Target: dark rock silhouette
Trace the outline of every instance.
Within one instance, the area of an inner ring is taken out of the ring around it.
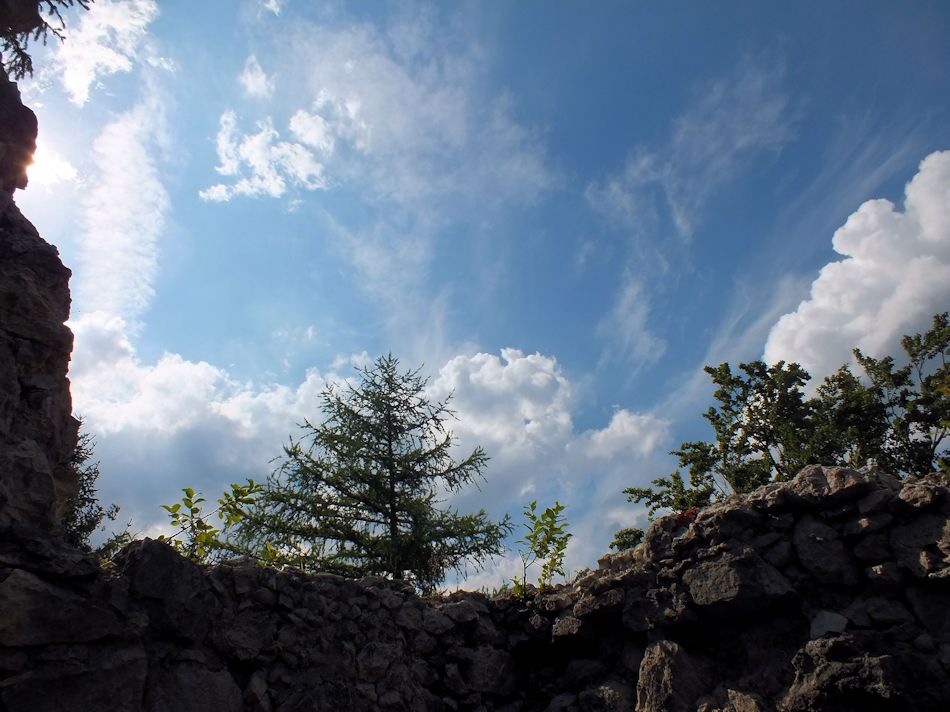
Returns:
[[[12,195],[15,190],[25,188],[28,181],[26,170],[35,152],[38,129],[37,119],[32,110],[22,104],[16,83],[8,80],[0,71],[0,192]]]
[[[0,76],[0,292],[0,525],[19,524],[49,528],[57,522],[75,485],[67,465],[76,442],[77,423],[71,416],[71,400],[66,376],[72,345],[72,334],[64,324],[69,314],[70,300],[68,282],[71,272],[62,265],[56,248],[45,242],[13,202],[13,190],[26,185],[25,171],[35,149],[37,129],[34,113],[22,105],[16,85]]]

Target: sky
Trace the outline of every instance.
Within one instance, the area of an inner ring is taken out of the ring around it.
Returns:
[[[521,520],[525,504],[564,502],[572,533],[566,570],[595,566],[618,527],[646,524],[643,508],[626,502],[621,490],[670,473],[677,464],[668,452],[684,440],[713,437],[701,415],[713,400],[703,365],[756,359],[797,361],[818,379],[850,360],[854,345],[875,357],[898,352],[900,335],[921,332],[950,303],[950,6],[945,2],[528,2],[307,2],[297,0],[145,0],[97,0],[90,11],[66,12],[66,40],[35,48],[36,75],[20,84],[24,99],[39,115],[40,134],[29,186],[15,200],[72,270],[72,405],[96,443],[101,499],[121,505],[120,518],[142,536],[168,532],[161,504],[176,501],[187,485],[213,499],[233,481],[264,480],[302,419],[319,419],[320,392],[390,351],[407,369],[422,368],[432,399],[452,395],[459,455],[480,444],[492,457],[481,485],[451,498],[446,505]],[[461,582],[466,587],[491,586],[519,572],[515,529],[508,554]]]

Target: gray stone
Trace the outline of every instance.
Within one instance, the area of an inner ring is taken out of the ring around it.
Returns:
[[[635,699],[635,689],[622,681],[612,680],[583,691],[578,695],[578,702],[580,709],[584,712],[626,712],[632,709]]]
[[[572,616],[565,616],[555,621],[552,627],[552,637],[555,639],[577,635],[581,631],[584,624],[581,620]]]
[[[936,508],[944,498],[946,491],[945,485],[938,480],[929,477],[927,478],[915,479],[906,481],[901,488],[896,499],[891,504],[892,509],[905,512],[910,511],[922,511]]]
[[[702,693],[704,686],[696,662],[675,641],[663,640],[651,644],[647,649],[640,667],[637,689],[637,712],[693,712],[696,708],[696,701]]]
[[[847,617],[833,611],[825,610],[820,610],[813,618],[810,626],[809,635],[812,639],[819,638],[829,633],[840,633],[846,630],[848,622]]]
[[[788,483],[787,490],[792,497],[810,504],[821,504],[821,506],[832,506],[862,498],[872,487],[872,476],[867,472],[844,467],[825,467],[815,465],[804,468]]]
[[[754,554],[737,557],[730,554],[725,554],[716,560],[701,562],[688,570],[682,578],[696,606],[710,609],[716,615],[743,615],[761,610],[778,601],[794,596],[794,591],[787,580],[772,566]]]
[[[624,589],[615,588],[598,595],[586,595],[580,598],[573,606],[573,615],[580,619],[592,616],[607,614],[618,611],[622,608],[624,601]]]
[[[441,612],[454,622],[458,624],[471,623],[475,622],[478,618],[478,614],[476,609],[470,601],[460,601],[448,604],[442,607]]]
[[[0,189],[0,526],[25,525],[48,530],[56,525],[77,485],[68,463],[76,443],[78,423],[71,417],[71,401],[66,376],[72,344],[72,334],[64,323],[68,319],[70,300],[67,286],[70,273],[62,264],[56,249],[41,239],[31,223],[23,217],[7,191]],[[5,140],[3,87],[8,83],[0,72],[0,144]],[[8,158],[0,158],[0,175],[6,172]]]
[[[858,579],[855,563],[834,528],[807,515],[800,519],[794,529],[793,540],[796,554],[800,563],[821,583],[847,586],[854,585]]]
[[[388,670],[392,662],[396,660],[399,652],[395,645],[379,642],[370,642],[361,649],[358,654],[358,668],[361,678],[373,682],[382,679]]]
[[[214,671],[188,662],[161,665],[149,670],[148,684],[145,699],[145,712],[206,712],[213,709],[217,712],[241,712],[244,708],[241,690],[227,672],[223,670]]]
[[[92,641],[119,634],[122,630],[119,619],[103,604],[49,584],[28,572],[17,569],[7,572],[0,584],[0,643],[6,646],[39,646],[60,643],[71,643]]]
[[[503,695],[512,692],[515,682],[513,673],[511,655],[506,651],[484,646],[480,646],[466,656],[466,663],[464,667],[464,674],[468,687],[475,692],[492,692]]]

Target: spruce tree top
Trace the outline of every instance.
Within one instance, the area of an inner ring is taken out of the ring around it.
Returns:
[[[329,386],[321,395],[324,421],[316,425],[306,420],[301,438],[289,440],[281,467],[274,473],[260,502],[242,526],[239,540],[276,560],[308,570],[328,571],[348,576],[381,575],[409,581],[423,591],[435,590],[449,569],[461,570],[467,562],[477,565],[503,551],[502,541],[511,529],[506,517],[500,524],[490,521],[484,511],[466,516],[442,507],[443,497],[481,479],[489,456],[479,447],[458,461],[452,456],[453,437],[445,422],[454,415],[446,401],[431,402],[425,392],[427,381],[416,371],[400,372],[398,359],[390,354],[359,370],[360,382]]]

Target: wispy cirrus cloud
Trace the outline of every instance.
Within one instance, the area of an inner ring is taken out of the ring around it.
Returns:
[[[287,0],[259,0],[261,8],[270,12],[276,15],[280,15],[282,9],[286,1]]]
[[[170,204],[169,197],[162,180],[156,157],[166,139],[164,103],[158,91],[147,85],[143,100],[105,126],[93,144],[95,170],[88,180],[89,188],[82,200],[81,263],[75,286],[75,309],[80,315],[98,312],[121,317],[132,326],[140,319],[153,298],[159,246]]]
[[[64,89],[73,103],[81,106],[88,101],[91,89],[101,77],[130,72],[141,57],[149,26],[159,15],[158,0],[97,0],[88,11],[77,16],[78,23],[66,29],[64,42],[57,47],[53,60],[53,71],[59,75]]]
[[[695,98],[691,105],[671,121],[668,138],[652,146],[635,146],[628,154],[622,171],[588,183],[585,192],[587,203],[599,216],[627,237],[622,280],[609,311],[599,321],[596,334],[605,343],[600,363],[625,363],[639,369],[655,361],[665,351],[665,343],[650,319],[658,274],[667,274],[671,264],[684,262],[683,252],[696,231],[710,202],[748,167],[762,157],[778,153],[795,135],[795,112],[782,86],[783,70],[780,64],[746,59],[731,73],[711,81]]]
[[[646,291],[638,279],[627,272],[624,276],[622,286],[618,291],[612,308],[597,324],[596,333],[606,344],[605,350],[602,356],[602,362],[625,363],[631,365],[635,371],[654,363],[666,351],[666,342],[651,330],[649,323],[650,301]]]
[[[529,201],[556,182],[536,132],[514,120],[510,97],[485,95],[475,52],[460,52],[417,27],[411,34],[405,22],[382,28],[361,23],[329,28],[310,24],[297,28],[286,58],[273,70],[289,80],[285,83],[309,98],[295,107],[285,129],[274,136],[314,154],[314,160],[326,161],[333,181],[369,190],[368,200],[430,210],[435,197],[471,198],[474,203],[490,195],[493,202]],[[236,125],[236,114],[228,109],[228,132]],[[269,115],[258,121],[271,127],[276,124]],[[238,144],[257,133],[234,136]],[[219,160],[225,165],[219,137]]]
[[[691,106],[673,120],[668,140],[659,146],[638,146],[628,154],[622,172],[588,184],[586,192],[589,203],[596,211],[626,230],[650,234],[664,216],[668,216],[677,234],[684,238],[692,237],[707,205],[744,167],[761,155],[778,153],[795,135],[796,114],[782,85],[783,69],[773,63],[744,60],[733,73],[712,81]]]

